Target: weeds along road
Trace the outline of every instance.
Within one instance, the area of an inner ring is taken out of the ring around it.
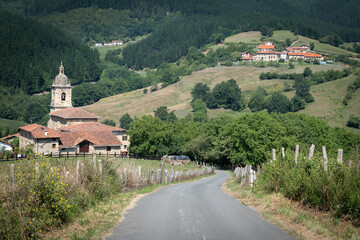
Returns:
[[[230,177],[229,173],[222,171],[217,171],[216,176],[211,177],[192,182],[172,185],[161,188],[155,193],[146,196],[139,200],[134,208],[128,211],[123,220],[114,230],[111,236],[105,239],[145,240],[143,239],[166,240],[178,239],[181,240],[190,240],[195,239],[208,240],[212,239],[221,240],[233,239],[240,240],[264,239],[269,240],[294,239],[281,229],[269,223],[257,215],[255,211],[243,205],[239,202],[223,192],[220,188],[226,179]]]

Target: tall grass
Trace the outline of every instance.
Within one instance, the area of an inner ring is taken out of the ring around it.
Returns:
[[[78,214],[95,205],[100,201],[114,194],[129,190],[142,188],[149,185],[158,184],[155,171],[141,171],[138,166],[130,162],[101,159],[102,172],[100,169],[100,163],[91,159],[80,159],[79,170],[77,172],[77,159],[51,159],[44,157],[28,160],[15,163],[15,188],[11,188],[10,164],[1,166],[0,171],[0,239],[36,239],[41,237],[44,231],[50,231],[54,228],[70,223]],[[190,170],[186,172],[176,171],[176,178],[174,173],[173,181],[179,181],[207,174],[213,173],[213,169],[200,169],[198,170]],[[169,171],[162,170],[163,182],[169,182]]]
[[[270,192],[281,192],[287,197],[310,205],[326,211],[331,211],[337,216],[346,216],[353,220],[356,225],[360,225],[360,174],[359,170],[360,164],[358,154],[354,154],[351,158],[346,160],[343,164],[338,163],[336,158],[330,158],[328,164],[327,171],[324,170],[323,160],[321,156],[316,156],[310,161],[307,156],[300,156],[297,166],[294,162],[294,155],[287,154],[286,158],[270,162],[264,164],[258,177],[256,188]]]

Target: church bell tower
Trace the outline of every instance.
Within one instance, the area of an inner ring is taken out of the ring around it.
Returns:
[[[72,87],[68,78],[64,73],[64,68],[61,60],[61,64],[59,68],[59,73],[55,78],[52,85],[51,86],[51,97],[50,112],[63,109],[70,107],[72,107]]]

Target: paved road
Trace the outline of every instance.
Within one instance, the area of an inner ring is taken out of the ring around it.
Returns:
[[[217,175],[212,177],[192,182],[182,184],[178,184],[165,187],[153,194],[148,195],[139,200],[134,208],[128,211],[123,222],[120,223],[114,230],[113,234],[105,239],[115,239],[138,240],[149,239],[160,240],[164,239],[169,240],[173,239],[186,240],[198,239],[205,240],[215,239],[214,240],[240,239],[249,240],[262,239],[271,240],[294,239],[282,230],[259,217],[255,211],[243,205],[236,200],[224,193],[220,188],[221,184],[229,177],[229,174],[223,171],[217,171]]]

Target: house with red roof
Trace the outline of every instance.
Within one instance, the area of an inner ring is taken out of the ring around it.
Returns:
[[[0,140],[0,153],[4,151],[12,151],[15,146],[15,145],[12,144],[3,140]]]
[[[259,52],[253,56],[253,60],[256,61],[276,61],[280,60],[282,52],[281,54],[281,52],[271,51],[273,50],[269,50],[267,51],[263,51]]]
[[[43,153],[58,152],[59,140],[61,136],[60,132],[55,130],[35,123],[36,124],[32,124],[18,128],[19,136],[19,149],[24,149],[28,146],[33,146],[34,151],[37,153]]]
[[[258,47],[258,52],[267,51],[275,50],[275,45],[270,45],[260,44]]]
[[[47,127],[36,124],[32,124],[18,128],[19,136],[19,148],[24,149],[28,146],[33,146],[35,152],[41,154],[72,153],[76,153],[127,154],[129,143],[129,137],[124,129],[109,126],[98,122],[100,117],[81,109],[72,107],[71,99],[72,93],[72,88],[69,80],[64,73],[64,68],[61,62],[59,73],[54,80],[51,90],[52,98],[50,108],[50,119]]]

